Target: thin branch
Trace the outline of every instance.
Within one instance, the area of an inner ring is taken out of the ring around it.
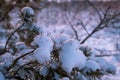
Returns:
[[[9,77],[9,80],[10,80],[14,78],[16,80],[25,80],[23,79],[19,76],[15,76],[14,74],[14,76],[10,76],[4,77],[8,79]]]
[[[10,40],[15,33],[25,24],[22,24],[22,25],[13,31],[8,38],[5,45],[3,53],[0,54],[1,55],[2,55],[6,52],[7,48],[7,46]]]
[[[93,3],[88,0],[87,1],[90,5],[92,7],[95,9],[101,21],[102,19],[102,15],[101,15],[99,10],[96,8],[94,4],[91,4]]]
[[[14,68],[14,64],[15,66],[19,59],[20,59],[32,53],[37,49],[35,47],[35,49],[22,55],[14,60],[12,64],[8,69],[8,72],[13,66]]]
[[[80,23],[80,24],[87,34],[89,35],[89,33],[84,24],[83,21],[75,17],[73,18],[81,22]]]
[[[89,33],[84,24],[81,20],[80,23],[82,27],[86,32],[89,36]]]
[[[95,55],[95,57],[107,57],[105,56],[109,57],[107,56],[113,56],[120,55],[120,54],[105,54],[101,55]]]
[[[78,33],[77,33],[76,29],[75,29],[73,24],[72,23],[69,19],[67,15],[65,13],[65,16],[67,20],[75,34],[76,39],[79,41]]]
[[[83,40],[80,44],[82,44],[95,33],[102,24],[103,23],[103,19],[94,30]]]
[[[81,43],[82,44],[89,38],[96,32],[99,31],[99,30],[104,28],[108,26],[106,25],[110,23],[109,22],[113,19],[111,17],[107,22],[107,14],[110,8],[110,5],[109,5],[105,12],[104,16],[101,20],[99,24],[98,24],[96,28],[94,28],[94,30],[84,39],[83,40]]]
[[[15,71],[13,75],[17,74],[17,73],[19,70],[27,65],[33,64],[38,62],[34,61],[31,61],[33,62],[29,62],[21,66]]]

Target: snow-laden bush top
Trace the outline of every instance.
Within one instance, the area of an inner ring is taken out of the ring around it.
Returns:
[[[96,71],[101,69],[100,64],[99,64],[96,62],[91,60],[87,60],[86,64],[85,65],[85,66],[89,71],[96,72]]]
[[[61,35],[55,37],[55,40],[54,38],[56,48],[60,48],[62,43],[65,41],[70,39],[71,38],[70,35],[65,34],[61,34]]]
[[[73,39],[69,39],[65,41],[61,47],[62,50],[68,51],[72,50],[75,51],[73,50],[78,50],[80,46],[80,45],[79,41]]]
[[[79,50],[79,42],[76,40],[69,40],[65,42],[64,42],[62,46],[61,47],[60,56],[59,56],[61,64],[62,64],[62,68],[67,72],[69,73],[73,70],[72,69],[77,67],[77,68],[81,69],[85,66],[86,60],[86,58],[82,51]]]
[[[35,14],[32,8],[28,7],[24,7],[21,11],[22,15],[24,19],[28,20],[32,19],[30,18],[33,17]]]
[[[33,42],[30,44],[34,46],[34,45],[38,45],[38,47],[35,51],[34,53],[34,57],[37,59],[40,64],[43,63],[50,61],[50,55],[53,48],[53,42],[50,37],[43,35],[39,35],[35,37]]]

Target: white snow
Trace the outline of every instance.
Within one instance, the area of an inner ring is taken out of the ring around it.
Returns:
[[[40,63],[44,63],[49,61],[50,59],[50,51],[46,50],[42,48],[38,48],[34,53],[34,55],[33,55],[38,62]]]
[[[4,75],[0,72],[0,80],[5,80],[5,79]]]
[[[64,78],[60,79],[61,80],[71,80],[67,77],[62,77]]]
[[[50,64],[50,67],[53,69],[57,69],[59,65],[59,63],[54,61]]]
[[[108,62],[105,64],[107,65],[102,68],[107,72],[111,73],[115,75],[116,73],[116,66],[113,64]]]
[[[103,71],[114,74],[116,73],[116,66],[113,64],[107,61],[102,57],[95,57],[91,59],[95,61],[100,65],[100,66]]]
[[[0,57],[0,61],[3,62],[4,62],[4,66],[7,67],[8,67],[13,63],[11,62],[15,59],[14,58],[11,54],[12,53],[6,53],[1,56]]]
[[[65,41],[61,47],[62,50],[67,51],[74,50],[78,50],[80,46],[80,45],[79,41],[78,41],[74,39],[70,39],[66,41]]]
[[[65,41],[69,39],[70,39],[70,35],[65,34],[61,34],[61,35],[56,36],[54,40],[55,42],[56,48],[60,48],[61,44]]]
[[[62,62],[62,67],[66,72],[70,73],[74,67],[76,67],[80,69],[82,69],[84,66],[86,61],[86,57],[84,55],[82,51],[78,50],[79,46],[78,42],[79,43],[77,40],[69,40],[64,43],[63,44],[61,47],[60,56],[59,57],[61,64]]]
[[[45,77],[48,73],[49,71],[48,72],[48,67],[49,66],[45,65],[40,69],[39,73]]]
[[[34,15],[35,14],[32,8],[28,7],[24,7],[21,11],[24,16],[29,15]]]
[[[85,67],[89,69],[94,72],[101,69],[99,64],[94,61],[90,60],[86,60],[88,61],[86,62]]]
[[[50,54],[53,48],[53,42],[50,37],[43,35],[42,36],[38,35],[38,37],[37,35],[32,43],[32,45],[36,45],[36,43],[39,47],[40,48],[36,49],[33,56],[34,56],[36,60],[38,60],[39,63],[44,63],[49,61],[50,59]]]

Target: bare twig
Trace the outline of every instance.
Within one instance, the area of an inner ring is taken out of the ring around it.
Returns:
[[[69,19],[67,15],[65,15],[66,18],[71,27],[75,34],[76,39],[79,41],[79,37],[77,32],[75,28],[74,27],[74,26],[70,20]]]
[[[7,48],[7,46],[10,40],[15,33],[25,24],[22,24],[22,25],[13,31],[8,38],[5,45],[3,53],[0,54],[1,55],[2,55],[6,52]]]
[[[97,9],[97,7],[93,4],[91,4],[93,3],[88,0],[87,1],[91,6],[92,7],[95,9],[101,21],[102,19],[102,15],[100,13],[99,9]]]
[[[100,18],[100,21],[96,28],[94,28],[94,30],[84,39],[83,40],[81,43],[82,44],[89,38],[96,32],[99,31],[99,30],[104,28],[108,26],[107,23],[108,25],[113,18],[110,18],[108,21],[107,18],[108,20],[107,15],[110,8],[110,5],[109,5],[105,12],[104,16],[101,20]]]
[[[64,14],[66,19],[70,25],[70,26],[72,29],[74,33],[77,40],[80,41],[79,38],[77,31],[74,26],[72,22],[72,21],[77,14],[79,10],[79,7],[76,8],[78,9],[76,9],[71,21],[69,18],[70,17],[68,17],[66,12],[67,12],[68,5],[66,4],[64,5],[66,6],[65,13]]]
[[[73,18],[77,20],[80,22],[81,27],[85,30],[88,35],[89,35],[89,33],[87,29],[86,28],[85,23],[84,25],[83,21],[76,17]]]
[[[99,51],[101,53],[99,55],[95,55],[95,57],[106,57],[113,56],[120,55],[120,53],[118,53],[120,50],[103,50],[95,48],[95,50]],[[110,54],[105,54],[108,53]]]
[[[14,68],[14,64],[15,66],[19,59],[20,59],[32,53],[36,50],[36,48],[34,49],[33,50],[22,55],[14,60],[12,64],[8,69],[8,72],[13,66]]]
[[[29,62],[21,66],[15,71],[13,75],[17,74],[17,73],[19,70],[27,65],[33,64],[32,65],[35,63],[37,63],[37,61],[31,61],[33,62]]]
[[[84,24],[81,20],[80,22],[82,27],[86,32],[89,36],[89,33]]]
[[[111,56],[120,55],[120,54],[103,54],[101,55],[95,55],[95,57],[106,57],[107,55],[107,57]]]
[[[91,6],[92,7],[95,9],[100,19],[101,21],[102,19],[102,15],[101,15],[99,10],[98,10],[94,4],[93,4],[88,0],[87,1]]]

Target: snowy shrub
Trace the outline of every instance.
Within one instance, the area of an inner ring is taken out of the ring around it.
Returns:
[[[35,14],[32,8],[28,7],[25,7],[21,10],[22,14],[22,15],[24,19],[32,21],[31,18],[31,16],[32,18]]]
[[[8,30],[7,34],[9,34],[5,37],[4,35],[5,43],[4,41],[0,43],[0,80],[98,80],[102,78],[102,76],[106,75],[107,74],[111,74],[115,75],[116,71],[116,66],[109,62],[105,59],[103,57],[97,56],[96,55],[100,54],[98,50],[97,52],[96,49],[93,49],[92,46],[87,46],[83,44],[80,44],[81,41],[80,41],[72,35],[70,34],[75,32],[76,31],[70,32],[66,31],[66,35],[64,32],[56,36],[54,35],[57,35],[51,32],[52,31],[47,31],[39,28],[33,23],[32,19],[35,14],[33,9],[29,7],[24,7],[21,11],[21,19],[22,25],[20,22],[19,26],[12,30]],[[3,32],[5,35],[5,31],[0,30],[0,38],[1,40],[3,36]],[[52,36],[48,35],[52,33]],[[54,32],[57,33],[57,31]]]

